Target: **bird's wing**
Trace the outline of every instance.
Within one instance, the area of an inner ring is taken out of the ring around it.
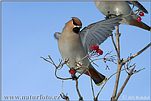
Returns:
[[[118,16],[107,20],[103,20],[89,25],[81,30],[80,35],[81,40],[83,45],[86,52],[91,52],[90,47],[92,45],[96,45],[96,44],[100,45],[102,43],[111,35],[112,35],[112,31],[116,28],[114,27],[120,24],[119,23],[122,19],[122,15],[120,15]]]
[[[54,34],[54,38],[58,40],[61,35],[61,33],[59,32],[55,32]]]
[[[142,4],[137,1],[127,1],[128,3],[133,5],[137,7],[145,13],[149,13],[148,12]]]

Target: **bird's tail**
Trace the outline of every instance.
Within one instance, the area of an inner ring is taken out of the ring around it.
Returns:
[[[84,73],[87,75],[91,77],[95,84],[99,86],[100,85],[105,81],[108,79],[102,74],[98,72],[95,68],[91,67],[90,67],[88,72]]]
[[[146,24],[142,22],[139,22],[135,19],[131,19],[131,21],[129,23],[130,25],[138,27],[146,30],[151,31],[151,27]]]

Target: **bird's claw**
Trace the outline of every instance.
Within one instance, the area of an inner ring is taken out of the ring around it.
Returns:
[[[72,76],[71,74],[72,80],[77,80],[78,79],[76,75],[74,73]]]

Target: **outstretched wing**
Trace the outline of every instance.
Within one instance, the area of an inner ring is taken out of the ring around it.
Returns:
[[[120,24],[119,23],[122,19],[121,17],[123,16],[121,15],[110,19],[97,22],[89,25],[81,30],[80,35],[82,43],[86,52],[91,52],[90,47],[92,45],[96,45],[96,44],[100,45],[102,43],[111,35],[112,35],[112,31],[116,28],[114,27]]]
[[[132,4],[137,7],[145,13],[149,13],[148,12],[142,4],[137,1],[126,1],[130,4]]]

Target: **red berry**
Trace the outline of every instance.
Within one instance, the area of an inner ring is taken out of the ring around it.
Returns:
[[[76,73],[76,70],[74,69],[70,69],[69,72],[72,76],[73,75]]]
[[[92,50],[96,50],[96,52],[99,48],[99,46],[97,45],[94,45],[90,46],[91,51]]]
[[[138,22],[141,22],[142,18],[139,16],[137,19]]]
[[[139,14],[140,16],[144,16],[144,12],[140,12]]]
[[[99,48],[96,52],[100,55],[104,54],[102,53],[104,52],[100,49]]]

